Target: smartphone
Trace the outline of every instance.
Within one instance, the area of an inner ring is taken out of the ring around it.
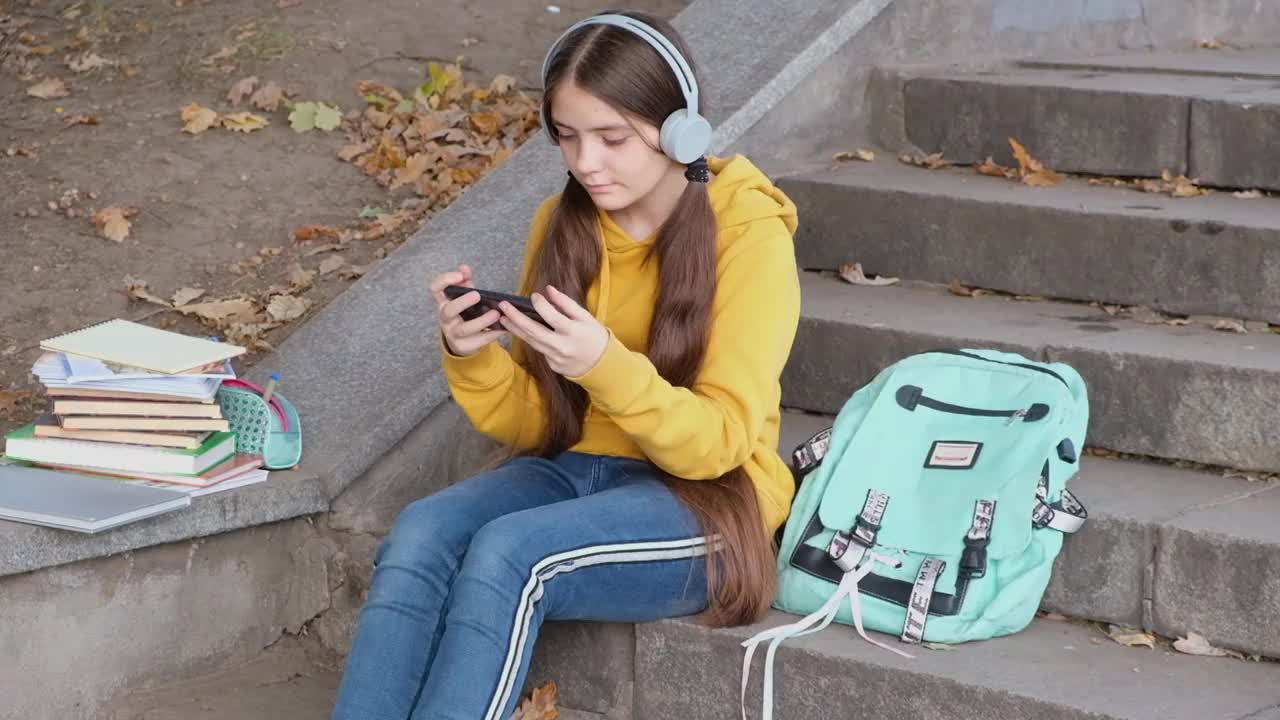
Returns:
[[[499,309],[499,305],[502,301],[506,301],[528,317],[550,328],[550,326],[536,310],[528,297],[493,291],[456,285],[448,285],[443,289],[446,297],[452,300],[471,292],[478,292],[481,297],[480,302],[462,311],[462,317],[466,320],[473,320],[483,315],[491,309]]]

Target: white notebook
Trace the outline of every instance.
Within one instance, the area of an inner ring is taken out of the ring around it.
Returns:
[[[241,355],[246,351],[244,347],[181,334],[144,325],[121,319],[115,319],[45,340],[41,344],[41,349],[93,358],[121,366],[171,374],[182,373]]]
[[[93,533],[189,506],[190,494],[184,491],[137,485],[115,479],[8,464],[0,464],[0,518],[87,533]]]

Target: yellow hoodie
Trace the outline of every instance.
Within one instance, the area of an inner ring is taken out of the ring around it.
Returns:
[[[580,442],[571,450],[586,453],[647,459],[671,474],[687,479],[714,479],[742,465],[756,486],[767,529],[772,532],[784,522],[795,490],[791,473],[777,451],[780,416],[780,375],[789,355],[798,323],[800,293],[792,237],[798,223],[795,205],[745,157],[707,159],[714,176],[707,188],[717,222],[717,288],[704,363],[692,388],[675,387],[662,378],[644,353],[658,287],[657,263],[642,263],[653,237],[637,242],[601,211],[598,224],[606,247],[601,272],[589,290],[585,307],[610,330],[610,340],[599,362],[583,376],[573,378],[591,397]],[[443,368],[454,397],[478,430],[500,442],[522,448],[537,444],[544,418],[536,383],[512,354],[494,342],[468,358],[443,351]],[[527,279],[532,256],[544,236],[557,196],[542,203],[531,223],[522,276]]]

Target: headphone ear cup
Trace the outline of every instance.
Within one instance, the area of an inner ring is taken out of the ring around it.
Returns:
[[[679,109],[670,114],[660,129],[660,144],[663,151],[667,156],[679,163],[688,164],[703,156],[709,147],[712,133],[710,123],[704,118],[696,113],[690,114],[687,109]]]

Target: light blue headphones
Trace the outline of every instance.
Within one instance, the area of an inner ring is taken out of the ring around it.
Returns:
[[[622,28],[640,37],[655,49],[671,68],[682,90],[686,106],[671,113],[662,124],[660,131],[660,146],[665,155],[678,162],[686,165],[703,156],[709,147],[712,133],[710,123],[698,113],[698,88],[691,68],[676,47],[660,32],[647,24],[623,15],[606,14],[591,17],[574,24],[553,43],[544,60],[542,71],[543,84],[545,88],[548,69],[553,56],[565,37],[582,27],[590,25],[607,25]],[[554,142],[548,118],[544,116],[542,120],[547,136]]]

